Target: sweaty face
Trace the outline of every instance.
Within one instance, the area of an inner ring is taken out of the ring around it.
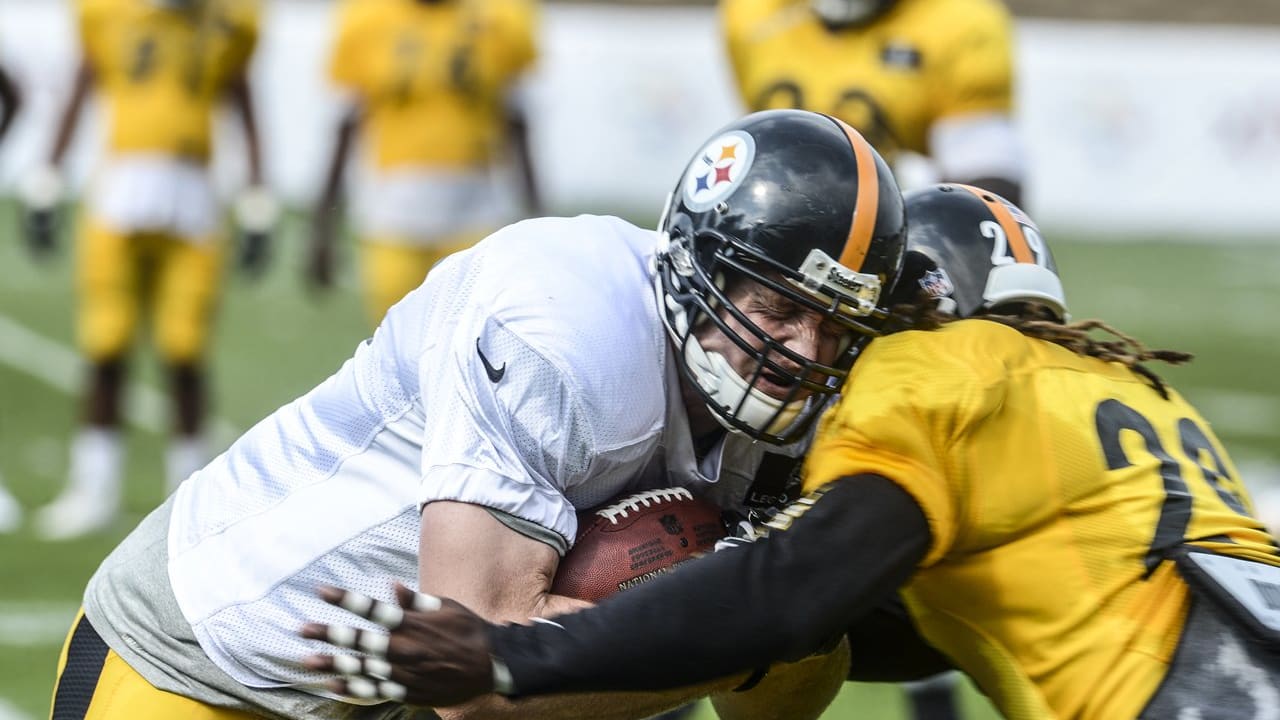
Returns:
[[[729,290],[728,299],[761,331],[794,353],[824,365],[832,365],[850,340],[849,331],[820,314],[773,290],[751,280],[742,280]],[[705,352],[721,354],[744,381],[751,382],[759,367],[758,361],[712,323],[704,323],[694,332]],[[776,399],[786,399],[796,382],[765,367],[753,387]],[[726,325],[758,351],[765,349],[766,341],[723,308],[719,312]],[[793,375],[799,374],[799,364],[775,351],[769,351],[766,357]],[[810,392],[803,390],[791,400],[802,400]]]

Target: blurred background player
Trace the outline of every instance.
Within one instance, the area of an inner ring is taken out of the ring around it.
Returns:
[[[535,57],[536,8],[530,0],[347,0],[341,7],[330,67],[331,79],[350,96],[350,105],[336,133],[332,159],[319,205],[315,211],[310,275],[314,285],[324,288],[332,283],[334,245],[341,228],[342,186],[347,160],[357,133],[366,140],[367,166],[357,211],[361,248],[362,277],[370,321],[376,325],[389,307],[422,282],[428,269],[444,256],[469,246],[508,220],[495,171],[506,150],[515,156],[526,214],[539,214],[540,206],[527,140],[522,79]]]
[[[209,170],[215,110],[225,97],[237,108],[246,135],[248,186],[237,201],[236,214],[243,235],[239,262],[248,270],[260,270],[274,213],[264,182],[247,70],[258,37],[259,9],[254,0],[81,0],[76,8],[82,57],[46,166],[29,176],[22,191],[31,218],[28,229],[33,246],[49,249],[55,243],[53,214],[64,193],[61,168],[86,100],[95,89],[103,95],[106,117],[105,157],[100,161],[79,225],[77,265],[79,343],[90,364],[82,427],[72,443],[68,483],[60,496],[36,515],[36,532],[48,539],[70,538],[101,529],[112,521],[120,505],[123,452],[120,425],[128,354],[143,313],[149,314],[151,336],[166,367],[173,403],[173,435],[166,459],[166,482],[169,490],[208,460],[201,430],[206,411],[205,373],[202,362],[216,302],[224,254],[220,212]]]
[[[0,66],[0,141],[6,136],[21,106],[21,94],[15,82],[4,68]],[[21,507],[15,498],[11,495],[0,477],[0,534],[15,531],[21,523]]]
[[[1020,204],[1023,162],[1011,119],[1013,87],[1012,18],[999,0],[720,0],[721,26],[739,93],[749,110],[795,107],[831,114],[855,126],[892,165],[899,166],[904,152],[927,156],[938,179],[979,185]]]
[[[720,0],[721,23],[735,80],[742,100],[750,110],[794,106],[831,114],[853,125],[900,171],[904,152],[927,156],[938,179],[972,184],[997,192],[1015,203],[1022,203],[1023,162],[1011,118],[1013,89],[1012,18],[999,0]],[[943,677],[909,685],[909,693],[917,720],[952,720],[958,716],[953,697],[954,678]]]

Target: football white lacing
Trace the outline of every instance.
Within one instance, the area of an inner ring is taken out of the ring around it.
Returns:
[[[596,510],[597,515],[607,519],[613,524],[617,524],[619,518],[626,518],[629,512],[638,511],[641,506],[647,507],[654,503],[693,499],[692,493],[688,489],[680,487],[674,487],[647,491],[631,495],[612,505]]]

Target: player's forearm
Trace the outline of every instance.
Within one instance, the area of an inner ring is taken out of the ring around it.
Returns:
[[[71,94],[60,118],[49,158],[49,164],[56,167],[60,166],[74,136],[83,106],[95,82],[93,68],[86,62],[82,62],[76,73]]]
[[[523,111],[511,109],[506,120],[509,135],[513,146],[520,176],[526,211],[530,214],[538,214],[542,212],[542,201],[534,165],[532,149],[530,143],[528,125]]]
[[[868,610],[909,577],[928,547],[929,531],[922,512],[905,492],[882,477],[864,476],[838,481],[786,530],[776,530],[766,539],[692,562],[605,602],[593,610],[565,616],[558,626],[502,627],[490,631],[491,650],[509,666],[517,695],[609,690],[652,690],[732,675],[781,660],[796,660],[818,650],[825,641],[842,635],[853,619]]]
[[[243,75],[231,85],[230,93],[239,114],[245,138],[246,156],[249,185],[260,186],[264,181],[260,136],[256,119],[255,104],[252,97],[252,90],[248,77]]]
[[[586,609],[594,606],[593,602],[565,596],[546,593],[538,601],[534,616],[541,618],[552,618]]]
[[[326,175],[318,210],[323,211],[333,211],[341,201],[343,180],[351,148],[360,123],[360,111],[358,107],[352,107],[345,113],[336,132],[333,150]]]

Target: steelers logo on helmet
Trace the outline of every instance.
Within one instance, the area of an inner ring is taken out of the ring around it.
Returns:
[[[704,146],[688,169],[683,184],[683,199],[686,206],[693,211],[707,211],[733,193],[747,175],[755,156],[755,139],[744,131],[731,131],[718,136]]]

